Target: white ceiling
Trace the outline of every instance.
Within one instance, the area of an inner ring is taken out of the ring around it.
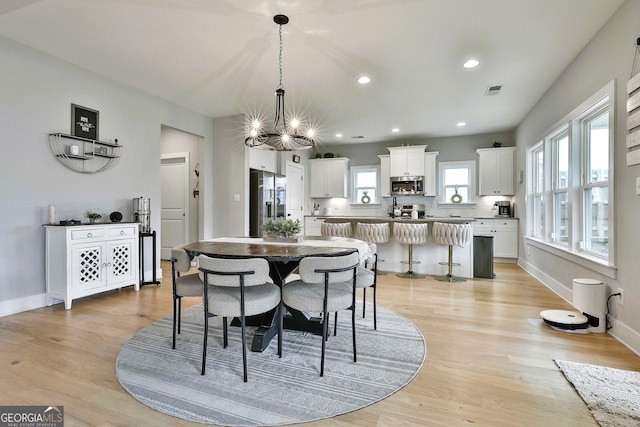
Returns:
[[[615,11],[625,0],[3,0],[0,4],[0,35],[208,116],[218,117],[260,110],[271,118],[278,79],[278,27],[271,18],[278,13],[289,15],[290,22],[283,27],[283,78],[288,112],[299,112],[318,125],[323,144],[373,142],[506,131],[512,130]],[[471,70],[463,69],[462,63],[471,56],[481,60],[480,66]],[[372,83],[364,88],[354,82],[360,74],[370,75]],[[504,85],[499,95],[485,96],[487,86]],[[462,129],[455,125],[461,120],[468,124]],[[341,140],[334,137],[338,131],[345,135]],[[395,126],[401,130],[396,135],[390,131]]]

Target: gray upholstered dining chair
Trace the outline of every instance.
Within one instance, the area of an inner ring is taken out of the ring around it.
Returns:
[[[227,317],[236,317],[240,318],[243,362],[243,380],[247,383],[247,370],[245,317],[265,313],[281,305],[281,296],[280,289],[276,284],[268,282],[269,274],[269,266],[267,261],[261,258],[241,259],[233,259],[211,258],[204,255],[199,255],[199,271],[204,283],[203,288],[207,290],[204,294],[203,300],[204,310],[204,334],[202,364],[201,375],[205,374],[207,346],[209,313],[222,317],[223,321],[223,345],[225,349],[228,345]],[[278,348],[280,354],[282,335],[282,327],[281,316],[279,316],[278,335]]]
[[[193,257],[188,254],[183,248],[184,245],[173,247],[171,252],[172,272],[173,302],[173,333],[172,348],[176,349],[176,330],[179,335],[181,324],[181,303],[183,297],[201,297],[203,294],[203,283],[197,273],[182,275],[190,270]]]
[[[358,251],[344,256],[310,257],[303,258],[300,262],[299,267],[300,280],[293,281],[286,284],[282,290],[282,300],[285,306],[297,310],[307,312],[322,312],[323,330],[321,357],[320,376],[324,375],[325,346],[328,335],[328,313],[351,308],[352,314],[353,355],[354,362],[357,362],[355,319],[355,296],[356,274],[360,261]],[[280,324],[282,324],[282,317],[283,309],[280,313]]]

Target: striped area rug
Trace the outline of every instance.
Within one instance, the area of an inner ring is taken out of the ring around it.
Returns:
[[[248,382],[244,383],[242,377],[242,359],[239,328],[229,327],[229,347],[222,348],[222,319],[211,317],[206,376],[200,376],[203,332],[203,315],[201,305],[183,310],[182,327],[175,350],[171,349],[172,317],[168,316],[143,329],[124,346],[116,360],[116,374],[122,386],[138,401],[160,412],[189,421],[227,426],[272,426],[309,422],[354,411],[386,398],[411,381],[423,364],[426,354],[426,346],[420,331],[409,320],[383,307],[378,306],[378,331],[373,330],[372,313],[368,311],[366,319],[362,319],[360,310],[357,316],[357,340],[358,362],[353,364],[350,319],[350,313],[341,311],[338,323],[338,335],[328,338],[324,377],[319,376],[321,338],[309,333],[285,331],[283,335],[283,357],[278,359],[275,339],[263,353],[248,352]],[[248,340],[253,336],[253,328],[248,328]]]

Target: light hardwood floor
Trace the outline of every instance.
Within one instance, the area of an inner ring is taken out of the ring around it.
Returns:
[[[514,264],[497,264],[495,280],[477,279],[451,285],[428,278],[423,280],[400,279],[390,274],[379,278],[378,303],[407,317],[420,329],[427,343],[427,357],[422,369],[413,381],[391,397],[359,411],[308,425],[329,426],[596,426],[586,406],[555,366],[553,358],[640,371],[640,358],[607,334],[578,335],[558,332],[539,324],[539,312],[544,309],[572,309],[569,305]],[[121,388],[115,375],[115,361],[123,345],[138,331],[155,320],[171,314],[170,264],[163,261],[164,279],[162,287],[146,286],[138,293],[129,288],[75,301],[69,312],[60,304],[0,318],[1,378],[0,405],[64,405],[66,425],[172,426],[195,425],[159,413],[139,403]],[[185,304],[198,303],[196,298]]]

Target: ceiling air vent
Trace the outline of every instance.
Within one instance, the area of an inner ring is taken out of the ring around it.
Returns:
[[[485,94],[486,96],[493,95],[498,95],[500,92],[502,88],[502,85],[494,85],[487,87],[487,89]]]

